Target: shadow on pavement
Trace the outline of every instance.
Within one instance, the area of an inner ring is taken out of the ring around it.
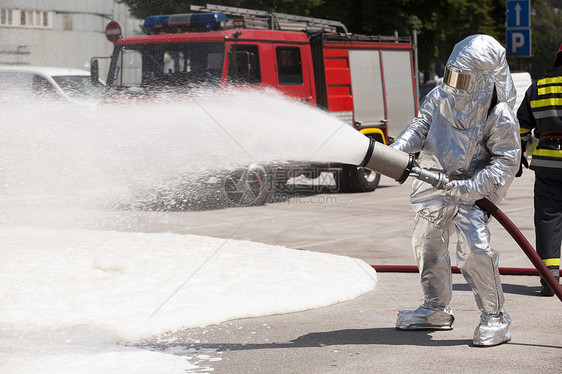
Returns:
[[[302,336],[291,342],[293,347],[317,347],[333,345],[363,345],[365,344],[398,345],[446,346],[465,345],[470,345],[473,340],[434,340],[432,334],[446,334],[446,331],[437,332],[435,331],[402,331],[391,328],[373,328],[369,329],[351,329],[323,332],[310,333]]]
[[[322,332],[317,332],[306,334],[286,343],[261,343],[257,344],[247,343],[204,343],[195,345],[198,351],[202,350],[222,351],[236,351],[303,348],[319,348],[333,346],[358,345],[373,345],[443,347],[466,346],[473,346],[472,339],[433,339],[432,334],[447,334],[447,331],[402,331],[391,328],[373,328],[369,329],[350,329]],[[515,345],[556,349],[562,349],[560,346],[512,342],[508,345]],[[162,350],[169,348],[168,344],[140,344],[142,348],[150,347],[151,349]],[[180,342],[176,341],[171,345],[175,346]],[[194,343],[189,345],[193,347]]]
[[[356,345],[383,345],[436,346],[468,346],[472,345],[472,340],[466,339],[458,340],[434,340],[431,334],[447,334],[447,331],[402,331],[391,328],[373,328],[369,329],[351,329],[309,333],[287,343],[264,343],[256,344],[246,343],[242,344],[234,343],[209,343],[197,344],[197,349],[215,349],[219,351],[232,351],[274,349],[309,348],[331,346]],[[159,344],[148,344],[153,348],[160,350],[167,348]]]
[[[542,296],[540,293],[540,286],[529,286],[517,284],[502,283],[504,294],[512,294],[528,296]],[[458,291],[472,291],[469,285],[465,283],[454,283],[453,286],[453,290]],[[538,276],[537,278],[537,285],[538,283]]]

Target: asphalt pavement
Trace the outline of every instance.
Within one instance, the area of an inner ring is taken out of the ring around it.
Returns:
[[[454,274],[452,309],[455,315],[454,329],[450,331],[399,331],[394,329],[397,311],[404,309],[414,309],[423,302],[418,273],[377,272],[378,282],[374,290],[355,299],[323,308],[294,313],[230,321],[218,325],[173,332],[142,343],[156,349],[163,350],[180,345],[187,347],[190,361],[215,373],[399,373],[559,373],[562,361],[562,303],[555,297],[540,296],[538,276],[502,275],[506,309],[512,317],[512,342],[495,347],[479,348],[472,346],[472,334],[479,321],[479,313],[472,292],[460,274]],[[359,258],[372,265],[415,265],[410,243],[414,213],[408,203],[411,181],[401,185],[383,176],[380,186],[374,192],[358,194],[331,193],[329,188],[314,194],[289,193],[279,202],[256,207],[167,212],[148,211],[131,213],[125,219],[122,213],[113,220],[104,220],[107,229],[196,234],[225,238],[242,239],[306,250],[331,253]],[[533,207],[533,173],[527,170],[522,177],[516,179],[500,207],[534,246]],[[500,267],[532,268],[532,264],[510,235],[493,219],[489,226],[492,234],[492,245],[500,254]],[[450,248],[454,264],[455,241],[453,236]]]

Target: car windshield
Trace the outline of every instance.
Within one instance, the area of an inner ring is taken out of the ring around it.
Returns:
[[[199,87],[208,85],[215,86],[220,84],[223,68],[225,45],[221,42],[194,42],[192,43],[172,43],[124,46],[114,55],[108,81],[108,87],[149,89],[184,88]]]
[[[91,81],[90,76],[76,75],[69,75],[67,76],[53,76],[53,78],[61,88],[69,97],[78,98],[97,98],[101,96],[101,90],[94,86]]]

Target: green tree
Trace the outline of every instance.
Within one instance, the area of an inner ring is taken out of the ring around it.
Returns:
[[[455,44],[470,35],[477,34],[487,34],[494,37],[503,44],[505,29],[505,1],[501,0],[447,0],[439,2],[440,6],[436,11],[435,21],[437,24],[435,27],[435,35],[432,41],[434,44],[435,53],[432,57],[431,62],[436,63],[441,67],[444,65]],[[437,72],[440,76],[443,72],[438,68]]]
[[[323,4],[324,0],[223,0],[212,0],[211,4],[263,10],[302,15],[309,15],[311,9],[319,7]],[[162,14],[168,14],[191,13],[190,5],[204,5],[206,1],[164,0],[120,0],[120,2],[127,4],[131,8],[131,12],[134,16],[142,19],[151,15]]]
[[[562,10],[556,11],[548,0],[532,0],[531,22],[532,40],[532,56],[529,58],[510,58],[511,66],[513,70],[518,70],[529,71],[535,79],[539,78],[547,71],[553,67],[556,52],[562,42]]]
[[[182,13],[189,13],[191,4],[196,3],[191,1],[165,0],[154,1],[150,0],[118,0],[119,2],[127,4],[130,8],[131,14],[136,17],[142,19],[152,15]]]

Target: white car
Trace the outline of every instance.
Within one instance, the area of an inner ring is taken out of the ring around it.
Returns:
[[[516,101],[514,108],[514,112],[516,113],[523,99],[528,88],[532,83],[531,75],[527,72],[513,72],[512,77],[517,94]]]
[[[54,99],[61,99],[73,101],[92,100],[96,100],[101,98],[101,92],[100,88],[94,86],[91,82],[89,71],[78,69],[52,67],[30,66],[0,66],[0,96],[7,98],[21,98],[32,97]]]

